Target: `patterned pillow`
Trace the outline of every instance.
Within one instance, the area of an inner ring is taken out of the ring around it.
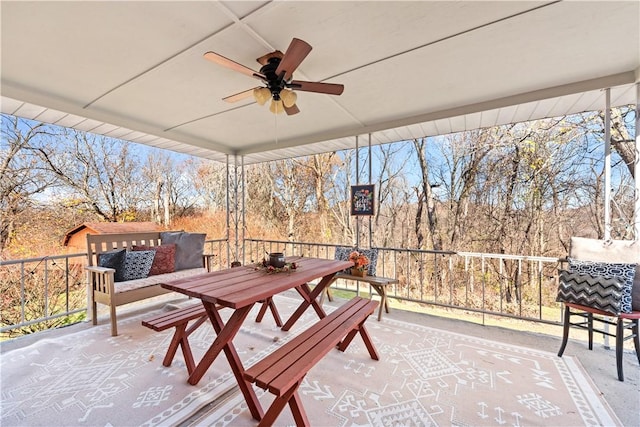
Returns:
[[[155,251],[128,251],[126,253],[124,267],[123,280],[125,281],[146,278],[149,274],[155,255]]]
[[[377,263],[378,255],[378,249],[374,248],[370,249],[360,249],[359,252],[365,255],[370,261],[367,274],[370,276],[375,276],[376,274]]]
[[[352,248],[340,246],[336,246],[335,249],[334,256],[334,260],[348,260],[349,255],[353,250]]]
[[[334,256],[334,260],[337,260],[348,261],[349,257],[349,255],[354,249],[349,247],[337,246],[335,249]],[[350,269],[346,269],[341,272],[348,274],[350,273]]]
[[[559,286],[556,301],[574,303],[601,310],[616,316],[620,314],[621,298],[624,279],[620,277],[606,277],[584,273],[579,273],[562,270],[559,275]]]
[[[378,256],[378,249],[373,248],[371,249],[361,249],[338,246],[335,249],[334,260],[348,260],[351,252],[357,251],[365,255],[370,261],[368,268],[367,275],[372,276],[376,275],[377,262]],[[350,273],[350,268],[343,271],[348,274]]]
[[[619,277],[623,279],[623,284],[620,311],[624,313],[632,313],[632,292],[636,269],[636,264],[618,263],[611,263],[588,261],[579,260],[572,258],[568,258],[569,264],[569,271],[579,273],[585,273],[598,276],[611,277]]]
[[[157,246],[135,245],[132,248],[133,251],[143,251],[150,250],[155,251],[155,256],[151,268],[149,272],[149,276],[174,272],[175,270],[175,260],[176,244],[164,244]]]
[[[114,282],[120,282],[124,280],[124,275],[123,277],[126,252],[125,248],[120,250],[116,250],[104,252],[98,255],[98,266],[102,267],[111,268],[115,269],[114,278]]]

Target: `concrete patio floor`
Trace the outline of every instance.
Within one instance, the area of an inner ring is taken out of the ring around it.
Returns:
[[[602,337],[595,337],[594,351],[588,351],[587,344],[579,338],[570,340],[564,355],[576,357],[589,375],[598,389],[621,421],[624,426],[640,426],[640,368],[633,351],[626,349],[624,356],[624,366],[625,382],[617,381],[615,361],[615,349],[606,349],[602,343]],[[469,320],[461,320],[463,313],[450,312],[458,318],[448,318],[429,314],[429,308],[408,303],[400,303],[408,310],[398,309],[398,303],[392,305],[391,313],[384,315],[400,321],[427,326],[459,334],[464,334],[524,347],[556,353],[561,344],[561,328],[556,326],[545,326],[545,333],[529,331],[540,329],[539,325],[527,322],[518,321],[517,330],[505,326],[513,325],[514,321],[506,319],[498,321],[501,326],[488,326],[480,324],[469,314]],[[55,337],[91,327],[90,323],[82,323],[59,329],[44,332],[1,343],[2,352],[26,346],[38,340],[46,338],[51,339]],[[143,303],[131,304],[120,309],[119,313],[122,317],[138,313],[142,310],[152,310],[172,301],[177,296],[169,294]],[[200,414],[206,411],[210,412],[221,401],[214,401],[183,423],[183,427],[197,425]],[[337,306],[344,300],[335,297],[333,302],[325,301],[325,304]],[[411,311],[411,310],[419,309],[427,313]],[[295,292],[291,292],[289,296],[296,296]],[[577,331],[572,331],[575,337]]]

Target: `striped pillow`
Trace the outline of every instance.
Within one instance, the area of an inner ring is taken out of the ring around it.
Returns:
[[[595,276],[612,277],[618,277],[622,279],[623,283],[620,311],[624,313],[632,313],[632,293],[636,271],[636,264],[626,263],[615,263],[580,260],[573,258],[568,258],[569,264],[569,271],[579,273],[591,274]]]
[[[578,304],[603,311],[616,316],[620,314],[622,289],[624,284],[624,279],[617,277],[607,277],[594,275],[586,273],[578,273],[561,270],[559,276],[559,285],[556,301],[561,302],[568,302]]]

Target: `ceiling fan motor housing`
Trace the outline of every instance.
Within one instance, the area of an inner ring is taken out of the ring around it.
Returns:
[[[279,63],[280,65],[281,58],[273,57],[268,59],[268,63],[261,67],[260,72],[262,74],[266,77],[266,82],[267,86],[271,92],[274,100],[280,100],[280,92],[286,87],[286,83],[284,79],[284,72],[280,73],[283,75],[278,76],[276,73]]]

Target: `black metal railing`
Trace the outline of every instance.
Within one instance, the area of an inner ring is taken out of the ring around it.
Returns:
[[[377,276],[398,278],[399,282],[389,293],[392,298],[481,314],[484,322],[484,315],[493,315],[560,325],[562,315],[560,304],[555,301],[557,286],[557,271],[564,260],[558,258],[479,253],[389,248],[378,248]],[[86,262],[86,252],[35,258],[0,261],[0,307],[1,313],[0,336],[4,339],[79,322],[86,318],[87,303],[86,280],[83,268]],[[251,239],[245,239],[243,246],[242,264],[258,262],[270,252],[284,252],[287,256],[296,255],[333,259],[336,245],[320,243]],[[226,239],[206,241],[205,253],[212,255],[211,270],[227,268],[230,264],[229,243]],[[332,285],[333,289],[360,293],[370,293],[369,286],[357,281],[338,280]]]
[[[70,254],[0,261],[0,340],[6,339],[79,322],[85,320],[88,306],[84,268],[87,262],[87,253],[75,253]],[[212,255],[209,259],[211,271],[226,268],[229,264],[228,240],[223,239],[205,241],[205,254]]]
[[[389,248],[378,248],[377,276],[397,278],[399,282],[389,293],[396,299],[479,313],[484,315],[492,315],[561,325],[562,313],[560,304],[555,301],[557,289],[557,272],[563,261],[559,258],[463,252]],[[316,243],[271,240],[245,239],[244,263],[259,262],[268,252],[283,252],[287,255],[299,255],[333,259],[336,245]],[[332,283],[332,288],[361,294],[363,285],[369,293],[368,285],[346,280],[340,280]]]

